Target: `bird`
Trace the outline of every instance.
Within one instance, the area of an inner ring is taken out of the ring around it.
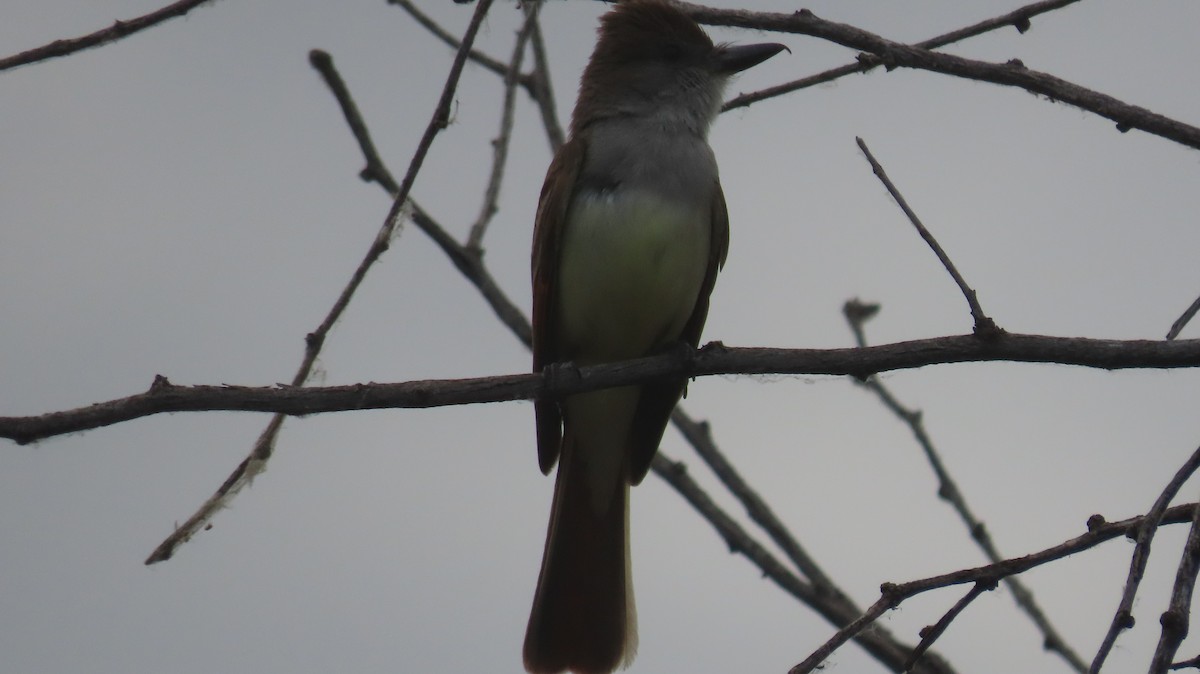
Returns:
[[[732,75],[762,62],[787,48],[777,43],[742,45],[715,44],[698,24],[668,0],[624,0],[600,18],[597,42],[582,75],[568,139],[557,151],[547,171],[536,212],[531,260],[533,299],[533,370],[540,373],[553,364],[595,365],[651,355],[699,343],[716,277],[725,260],[729,241],[728,213],[707,131],[720,111],[724,87]],[[637,630],[629,547],[629,490],[646,476],[672,411],[685,389],[687,379],[670,379],[534,401],[539,465],[544,474],[558,466],[543,558],[523,645],[524,666],[531,674],[602,674],[630,665],[637,652]]]

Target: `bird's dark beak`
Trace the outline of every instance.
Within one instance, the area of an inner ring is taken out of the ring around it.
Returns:
[[[730,75],[752,67],[785,50],[791,51],[784,45],[776,43],[757,44],[734,46],[725,45],[718,47],[716,51],[717,69],[719,73]]]

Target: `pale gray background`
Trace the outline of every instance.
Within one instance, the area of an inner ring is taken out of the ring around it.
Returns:
[[[35,414],[141,392],[158,373],[178,383],[270,384],[290,380],[304,344],[369,244],[391,201],[356,177],[362,161],[333,100],[306,60],[314,46],[332,53],[394,173],[403,174],[453,56],[398,9],[372,2],[224,0],[114,45],[0,74],[0,415]],[[162,415],[25,447],[0,446],[0,669],[6,672],[520,672],[519,647],[540,555],[552,481],[537,472],[529,403],[337,414],[288,421],[268,472],[172,561],[148,569],[140,562],[238,463],[267,419],[259,414]],[[1068,336],[1157,339],[1200,291],[1200,154],[1138,131],[1120,135],[1109,121],[1014,90],[920,72],[875,72],[722,116],[712,133],[731,213],[734,240],[704,337],[732,344],[838,348],[852,343],[839,308],[851,296],[884,304],[868,335],[874,343],[968,332],[971,321],[957,290],[871,174],[852,139],[863,136],[1005,329]],[[920,407],[950,469],[1006,554],[1021,555],[1081,533],[1092,512],[1116,519],[1142,513],[1200,439],[1195,371],[1105,373],[1055,365],[967,364],[888,374],[885,381],[909,404]],[[686,403],[830,573],[865,606],[883,581],[903,581],[982,563],[955,515],[935,497],[935,482],[906,429],[849,380],[813,377],[728,377],[697,380]],[[764,579],[653,477],[633,497],[633,548],[642,642],[634,672],[781,672],[825,640],[832,629]],[[323,351],[320,382],[397,381],[525,372],[529,356],[434,246],[410,225],[373,273]],[[1026,36],[1006,29],[948,50],[997,62],[1011,58],[1190,123],[1199,121],[1200,4],[1175,0],[1136,3],[1094,0],[1039,18]],[[454,124],[438,138],[413,195],[460,237],[476,213],[498,123],[500,82],[470,65],[458,93]],[[1071,643],[1090,659],[1115,607],[1132,546],[1120,540],[1024,577]],[[534,205],[550,152],[530,102],[521,95],[511,164],[486,258],[506,291],[528,308],[528,250]],[[962,672],[1065,672],[1003,589],[979,599],[937,645]],[[6,0],[0,8],[0,54],[12,53],[154,10],[163,0]],[[819,15],[912,42],[1015,8],[1018,2],[819,2],[805,3]],[[1138,627],[1119,642],[1110,671],[1144,670],[1186,529],[1162,531],[1136,611]],[[602,4],[553,1],[543,17],[564,122]],[[734,82],[730,96],[849,61],[854,54],[815,39],[711,29],[717,40],[784,40],[792,49]],[[959,597],[957,588],[910,601],[883,622],[908,641]],[[482,49],[507,60],[520,13],[499,2],[480,37]],[[459,34],[475,7],[429,0],[425,8]],[[880,671],[854,646],[837,653],[829,671]],[[662,448],[711,485],[699,462],[670,431]],[[753,6],[790,12],[802,5],[763,1]]]

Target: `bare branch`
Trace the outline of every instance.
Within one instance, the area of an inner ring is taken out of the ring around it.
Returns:
[[[463,246],[415,201],[410,200],[412,221],[438,245],[461,273],[476,286],[500,319],[527,345],[531,344],[531,328],[528,320],[521,311],[500,289],[484,264],[479,251],[470,250]],[[311,63],[321,74],[333,93],[362,152],[366,163],[359,175],[363,180],[379,184],[395,199],[399,193],[400,186],[395,181],[375,147],[359,110],[328,55],[315,50],[310,56]]]
[[[1080,0],[1044,0],[1024,6],[1008,13],[914,44],[916,47],[933,50],[1004,27],[1013,26],[1022,33],[1030,28],[1030,20],[1035,16],[1062,8]],[[883,64],[882,60],[873,55],[862,54],[855,62],[796,80],[735,97],[723,106],[722,111],[740,107],[745,107],[757,102],[835,80],[852,73],[865,73]]]
[[[409,209],[407,196],[435,136],[448,122],[453,97],[466,59],[466,55],[493,0],[480,0],[463,39],[463,46],[456,55],[439,101],[414,154],[388,215],[351,279],[317,330],[307,335],[305,356],[292,381],[292,387],[301,387],[308,377],[329,331],[344,311],[367,272],[389,246],[392,234]],[[284,419],[280,411],[268,424],[249,454],[233,471],[217,490],[186,522],[163,541],[144,562],[148,565],[169,559],[178,547],[189,540],[255,476],[263,471],[273,452],[275,440]],[[320,59],[319,53],[309,56],[316,68],[322,60],[332,69],[332,59]],[[163,378],[150,391],[171,385]]]
[[[389,171],[377,151],[364,121],[340,74],[335,67],[331,56],[323,50],[315,49],[309,53],[310,63],[321,75],[335,97],[352,132],[359,145],[366,163],[359,175],[365,182],[375,182],[383,187],[395,198],[399,193],[399,185]]]
[[[708,423],[694,421],[680,406],[673,411],[672,421],[726,488],[742,503],[751,519],[763,529],[813,585],[854,613],[860,612],[853,601],[836,586],[778,518],[765,501],[747,483],[719,449],[713,440]]]
[[[492,142],[493,148],[493,163],[490,177],[485,190],[480,212],[475,222],[470,228],[466,248],[473,251],[481,251],[483,238],[488,225],[498,209],[497,205],[512,132],[516,92],[521,64],[527,43],[536,24],[541,3],[535,1],[524,5],[525,20],[517,36],[504,80],[504,93],[499,134]]]
[[[858,383],[876,394],[882,404],[908,426],[938,479],[938,496],[950,504],[966,526],[971,537],[982,550],[989,561],[995,563],[1003,559],[984,523],[973,514],[957,484],[949,473],[925,428],[921,411],[908,408],[896,398],[878,377],[873,376]],[[1010,576],[1004,579],[1018,605],[1042,632],[1044,649],[1059,653],[1076,672],[1086,672],[1087,664],[1068,644],[1037,604],[1031,591],[1018,578]],[[856,299],[845,302],[843,312],[854,334],[859,347],[867,347],[864,328],[866,322],[878,312],[879,305],[863,303]]]
[[[1150,670],[1151,674],[1163,674],[1170,669],[1178,648],[1188,633],[1193,591],[1200,568],[1200,508],[1193,516],[1192,523],[1177,572],[1176,578],[1168,610],[1161,615],[1162,634],[1151,663]]]
[[[216,0],[180,0],[169,5],[144,15],[132,19],[115,21],[112,26],[77,38],[63,39],[7,57],[0,58],[0,71],[36,62],[69,55],[76,52],[110,43],[146,29],[172,18],[182,16],[203,3]]]
[[[889,178],[883,168],[860,137],[856,137],[856,142],[871,165],[874,172],[917,230],[921,237],[933,251],[960,289],[968,303],[974,322],[974,332],[981,337],[989,338],[1000,330],[991,318],[986,315],[979,303],[975,290],[969,287],[953,263],[937,241],[921,221]]]
[[[997,582],[991,581],[979,581],[963,597],[932,626],[924,628],[920,631],[921,640],[906,663],[903,671],[910,671],[922,658],[935,641],[944,633],[954,619],[972,602],[984,592],[994,590]]]
[[[1018,88],[1066,103],[1114,121],[1119,131],[1138,129],[1200,150],[1200,128],[1164,116],[1040,71],[1028,69],[1018,60],[996,63],[974,60],[899,43],[852,26],[820,19],[807,9],[789,14],[715,9],[687,3],[680,3],[695,20],[710,24],[810,35],[877,56],[888,69],[900,67],[918,69]]]
[[[463,42],[443,28],[427,15],[422,12],[409,0],[388,0],[388,4],[400,6],[415,20],[424,27],[434,36],[446,44],[452,49],[458,51],[462,49]],[[498,60],[484,53],[471,48],[468,52],[468,58],[473,62],[503,77],[507,77],[507,66]]]
[[[1200,655],[1192,658],[1172,664],[1169,668],[1171,670],[1179,670],[1193,668],[1200,669]]]
[[[993,583],[998,580],[1089,549],[1114,538],[1135,536],[1145,526],[1183,523],[1192,521],[1200,504],[1191,503],[1174,507],[1155,515],[1149,514],[1117,522],[1106,522],[1101,515],[1094,515],[1087,520],[1088,532],[1060,544],[1029,555],[979,567],[957,571],[901,584],[885,583],[881,586],[881,597],[864,613],[835,634],[801,663],[792,668],[788,674],[805,674],[813,671],[839,647],[870,626],[882,615],[912,596],[936,589],[969,583]]]
[[[863,348],[820,349],[732,348],[714,342],[695,352],[674,352],[627,361],[579,368],[562,364],[553,372],[448,380],[432,380],[387,384],[372,383],[329,387],[289,387],[176,386],[160,376],[147,392],[78,409],[23,417],[0,417],[0,436],[24,444],[52,436],[85,430],[164,412],[197,411],[251,411],[298,415],[362,409],[413,408],[558,397],[663,378],[679,379],[713,375],[758,374],[849,375],[862,379],[878,372],[947,363],[997,361],[1056,363],[1105,369],[1200,368],[1200,340],[1160,341],[1067,338],[1005,333],[994,340],[985,341],[969,335],[924,339]]]
[[[545,44],[539,21],[534,26],[532,41],[534,57],[534,69],[531,75],[529,89],[533,98],[538,106],[552,151],[556,151],[565,141],[565,135],[558,119]]]
[[[532,346],[532,329],[529,321],[522,311],[499,286],[491,274],[478,251],[472,251],[462,246],[438,223],[425,211],[414,203],[413,222],[439,246],[465,278],[474,285],[499,318],[525,346]]]
[[[534,70],[529,74],[511,74],[537,105],[543,120],[551,150],[555,151],[564,143],[564,134],[558,121],[550,79],[546,53],[539,22],[535,20],[533,26],[531,40],[534,56]],[[456,50],[460,43],[456,37],[451,34],[422,12],[409,0],[388,0],[389,4],[399,5],[432,34]],[[510,67],[483,53],[472,50],[469,56],[473,61],[490,71],[506,79],[510,77]]]
[[[823,594],[819,588],[798,578],[716,505],[706,493],[691,479],[684,464],[672,461],[659,452],[652,460],[652,469],[681,495],[718,533],[725,541],[731,553],[743,555],[753,562],[762,572],[782,589],[803,603],[811,607],[835,625],[846,625],[855,618],[855,611],[848,609],[843,603]],[[912,650],[909,646],[900,643],[886,630],[880,628],[865,633],[856,631],[855,638],[859,644],[881,662],[898,672]],[[939,658],[930,658],[919,671],[928,674],[939,673],[948,674],[953,670]]]
[[[1143,576],[1148,560],[1152,541],[1158,529],[1159,520],[1164,519],[1170,502],[1175,496],[1184,483],[1200,466],[1200,448],[1198,448],[1172,478],[1156,500],[1136,532],[1136,544],[1132,556],[1130,568],[1119,605],[1108,630],[1089,669],[1090,674],[1098,674],[1121,631],[1133,627],[1135,621],[1132,609],[1137,590]]]

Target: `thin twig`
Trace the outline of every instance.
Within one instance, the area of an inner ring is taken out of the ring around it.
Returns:
[[[676,426],[726,488],[742,503],[751,519],[763,529],[813,585],[821,589],[854,613],[861,611],[848,596],[839,589],[801,545],[763,499],[747,483],[719,449],[713,439],[708,422],[694,421],[680,406],[673,411],[672,420]]]
[[[795,596],[837,626],[841,627],[862,611],[823,571],[776,516],[767,504],[744,480],[713,442],[708,424],[692,420],[680,406],[672,414],[673,422],[722,483],[743,505],[754,522],[759,525],[809,579],[811,590],[809,597]],[[889,635],[885,644],[875,644],[859,640],[861,645],[884,663],[894,667],[893,658],[898,656],[897,650],[908,649]],[[661,474],[659,466],[655,465],[656,472],[666,479],[729,541],[730,537],[723,531],[723,523],[713,520],[686,490],[673,480],[674,475]],[[950,666],[939,657],[920,671],[946,671]],[[679,471],[683,471],[682,464],[675,464]],[[730,543],[731,550],[738,552],[734,544]],[[759,565],[769,576],[771,571]],[[912,660],[910,656],[905,658],[905,662]]]
[[[216,0],[180,0],[174,3],[144,15],[132,19],[115,21],[111,26],[77,38],[55,40],[48,44],[0,59],[0,71],[36,62],[69,55],[89,48],[101,46],[129,36],[175,17],[182,16],[203,3]]]
[[[409,0],[388,0],[388,4],[397,5],[406,11],[415,20],[434,36],[456,51],[461,50],[463,43],[458,37],[452,34],[438,24],[430,17],[422,12]],[[507,66],[500,61],[484,53],[474,49],[470,49],[467,56],[470,60],[502,77],[507,77]]]
[[[530,87],[531,95],[538,107],[552,151],[556,152],[565,141],[565,135],[558,119],[545,44],[540,22],[535,22],[532,40],[534,59],[534,68],[530,78]]]
[[[539,21],[534,22],[531,42],[535,59],[534,70],[529,74],[515,74],[516,80],[538,106],[552,151],[556,151],[564,142],[564,134],[557,118],[550,78],[545,46]],[[422,12],[409,0],[388,0],[390,4],[398,5],[406,11],[420,24],[436,37],[455,49],[459,47],[459,40]],[[482,52],[471,51],[471,59],[486,69],[505,79],[514,76],[506,65]]]
[[[415,205],[413,213],[413,222],[439,246],[465,278],[474,285],[497,316],[525,346],[532,346],[532,330],[529,320],[520,309],[499,286],[485,264],[479,252],[469,250],[459,244],[426,211]]]
[[[684,464],[671,460],[659,452],[654,458],[651,465],[654,472],[676,490],[718,533],[725,541],[731,553],[742,555],[751,561],[770,579],[782,589],[812,608],[835,625],[846,625],[856,617],[853,611],[845,611],[843,606],[825,602],[817,587],[800,579],[753,539],[740,525],[720,509],[689,475]],[[889,633],[881,628],[867,632],[855,631],[855,637],[860,645],[877,659],[895,671],[904,663],[912,648],[899,642]],[[948,664],[937,657],[923,664],[922,672],[952,672]]]
[[[859,616],[839,629],[834,635],[800,663],[790,669],[788,674],[808,674],[820,668],[832,653],[849,641],[861,634],[884,613],[896,607],[899,603],[893,600],[889,594],[885,593],[875,603]]]
[[[969,583],[990,583],[1087,550],[1112,539],[1133,536],[1143,527],[1153,522],[1155,527],[1192,521],[1200,504],[1190,503],[1170,508],[1154,517],[1150,514],[1116,522],[1108,522],[1098,515],[1094,515],[1087,520],[1088,532],[1065,542],[1032,554],[980,567],[971,568],[900,584],[884,583],[880,589],[881,596],[866,612],[840,630],[802,662],[791,669],[789,674],[806,674],[815,670],[839,647],[873,624],[880,616],[909,598],[931,590]]]
[[[1170,670],[1179,670],[1193,668],[1200,669],[1200,655],[1187,660],[1176,662],[1169,667]]]
[[[854,380],[875,394],[884,406],[908,426],[934,472],[938,482],[938,496],[950,504],[966,526],[971,537],[982,550],[989,561],[998,562],[1003,559],[984,523],[973,514],[964,497],[942,460],[924,426],[922,411],[906,408],[878,378],[873,376],[864,380]],[[1077,672],[1085,672],[1088,664],[1069,645],[1037,604],[1031,591],[1017,577],[1006,577],[1005,581],[1018,605],[1042,632],[1044,649],[1057,653]],[[858,347],[866,347],[865,323],[879,311],[879,304],[866,304],[854,298],[844,304],[843,313],[854,334]]]
[[[1011,12],[916,43],[912,46],[933,50],[1004,27],[1013,26],[1023,33],[1030,28],[1030,19],[1038,15],[1062,8],[1080,0],[1042,0],[1017,9]],[[745,107],[757,102],[835,80],[854,73],[865,73],[883,64],[879,57],[863,53],[855,62],[796,80],[757,91],[740,95],[724,104],[722,110]]]
[[[518,32],[513,51],[504,80],[504,91],[499,134],[493,141],[493,161],[490,177],[485,189],[480,212],[476,220],[470,228],[466,248],[473,251],[481,251],[483,238],[488,225],[498,210],[497,204],[507,159],[512,130],[518,77],[526,46],[537,20],[541,1],[524,3],[525,20]]]
[[[1182,122],[1086,88],[1044,72],[1028,69],[1017,59],[1002,63],[979,61],[896,42],[850,25],[824,20],[805,9],[792,13],[774,13],[732,9],[717,9],[681,2],[681,6],[696,20],[709,24],[808,35],[876,55],[889,70],[898,67],[919,69],[957,77],[1019,88],[1051,100],[1068,104],[1114,121],[1119,132],[1138,129],[1192,148],[1200,149],[1200,128]]]
[[[1108,630],[1089,669],[1089,674],[1098,674],[1119,635],[1124,630],[1133,627],[1135,621],[1132,609],[1137,590],[1143,576],[1149,558],[1151,543],[1158,529],[1158,523],[1163,517],[1170,503],[1184,483],[1200,466],[1200,448],[1196,449],[1168,483],[1154,503],[1136,532],[1136,544],[1132,555],[1130,568],[1119,605]]]
[[[328,332],[341,316],[368,270],[389,246],[393,232],[408,211],[407,196],[436,134],[446,126],[457,84],[466,60],[466,53],[472,43],[492,0],[480,0],[463,39],[463,46],[456,55],[440,99],[420,141],[388,215],[351,279],[317,330],[307,335],[305,356],[292,381],[293,387],[301,387],[308,378]],[[186,522],[163,541],[146,560],[147,565],[169,559],[178,547],[189,540],[221,509],[262,471],[273,453],[275,441],[283,421],[283,414],[276,414],[258,439],[247,458],[242,461],[216,491]]]
[[[531,329],[528,320],[521,311],[500,289],[483,262],[480,252],[469,250],[460,244],[414,200],[410,200],[412,221],[440,247],[465,277],[476,286],[502,321],[528,346],[531,342]],[[400,187],[381,158],[371,138],[361,114],[328,55],[315,49],[310,56],[310,61],[322,76],[333,93],[358,144],[366,162],[359,175],[363,180],[379,184],[395,199],[399,193]]]
[[[1191,609],[1193,592],[1200,566],[1200,508],[1194,515],[1187,540],[1180,560],[1168,610],[1160,616],[1162,633],[1149,670],[1151,674],[1164,674],[1171,666],[1179,647],[1189,630],[1189,616]]]
[[[1167,340],[1174,340],[1200,309],[1200,298],[1199,296],[1172,325],[1166,337]]]
[[[904,671],[910,671],[921,659],[936,640],[942,635],[957,616],[972,602],[984,592],[993,590],[996,586],[995,581],[979,581],[965,595],[932,626],[928,626],[920,631],[921,640],[905,664]]]
[[[378,153],[371,138],[367,127],[340,74],[335,67],[331,56],[323,50],[315,49],[309,53],[310,64],[323,78],[337,101],[345,119],[358,143],[366,163],[359,175],[365,182],[375,182],[381,185],[395,198],[399,193],[400,188]]]
[[[974,331],[976,335],[986,339],[991,338],[1000,330],[992,319],[985,314],[977,298],[975,290],[970,288],[935,238],[924,225],[889,178],[883,168],[873,155],[861,137],[856,137],[856,142],[871,165],[874,172],[914,226],[924,241],[928,244],[960,289],[968,303],[974,322]]]

